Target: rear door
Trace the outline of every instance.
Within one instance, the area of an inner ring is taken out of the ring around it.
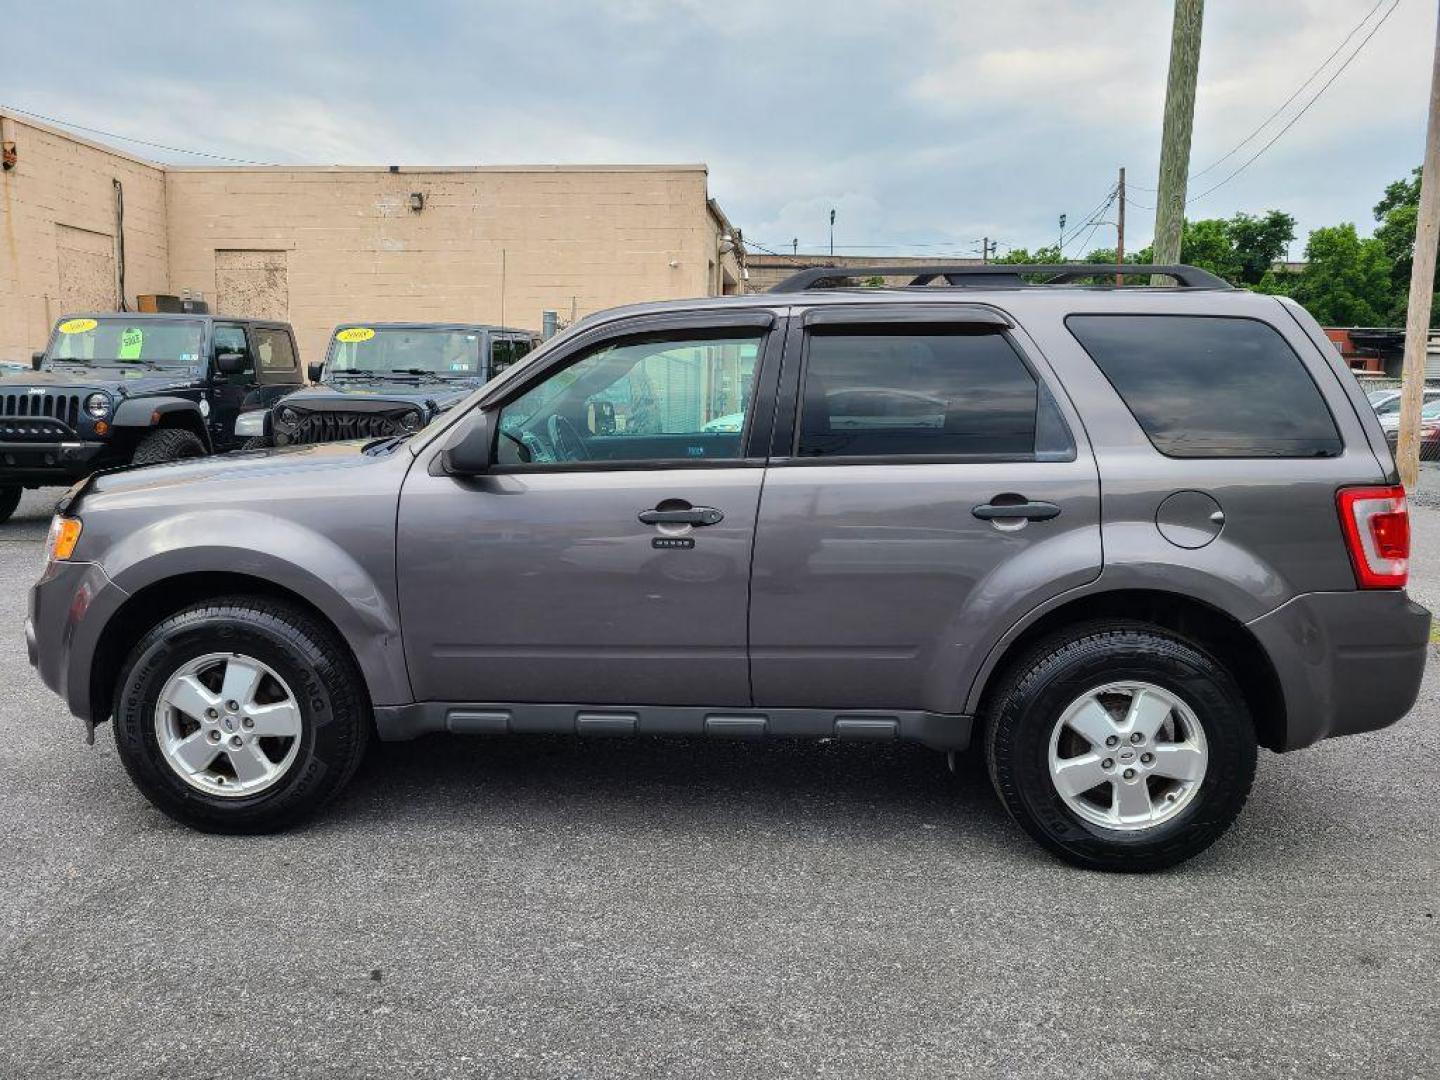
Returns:
[[[211,353],[209,365],[211,388],[208,414],[206,418],[214,448],[219,452],[229,449],[235,444],[235,421],[256,384],[255,350],[243,324],[217,322],[213,327]],[[222,353],[241,353],[246,359],[245,371],[228,375],[219,371],[216,358]]]
[[[1082,427],[1031,340],[1002,313],[976,305],[927,305],[923,308],[817,308],[792,321],[773,450],[759,511],[752,583],[751,640],[752,679],[756,706],[961,711],[971,677],[994,638],[1039,603],[1098,576],[1101,566],[1098,476]]]

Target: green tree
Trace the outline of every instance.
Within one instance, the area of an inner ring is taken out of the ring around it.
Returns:
[[[1377,326],[1386,323],[1393,304],[1391,274],[1393,263],[1381,242],[1374,238],[1360,238],[1352,222],[1319,229],[1311,233],[1305,249],[1307,265],[1291,293],[1321,324],[1329,326]]]
[[[1273,208],[1260,216],[1237,212],[1227,223],[1227,231],[1239,269],[1239,283],[1255,286],[1271,272],[1273,264],[1282,258],[1289,243],[1295,239],[1295,217]]]
[[[1391,300],[1387,320],[1394,325],[1405,325],[1406,314],[1413,261],[1414,236],[1417,223],[1422,169],[1416,167],[1410,178],[1398,180],[1388,185],[1381,200],[1373,209],[1377,226],[1374,235],[1391,261]],[[1440,306],[1432,301],[1432,326],[1440,326]],[[1435,284],[1440,287],[1440,270]]]
[[[1195,221],[1185,220],[1182,234],[1181,262],[1201,268],[1232,282],[1238,281],[1240,274],[1240,263],[1229,233],[1228,222],[1222,219],[1204,219]]]

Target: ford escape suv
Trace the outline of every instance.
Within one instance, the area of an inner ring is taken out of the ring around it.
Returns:
[[[595,314],[543,346],[414,435],[320,444],[94,476],[60,503],[26,627],[32,663],[88,727],[112,719],[120,757],[142,792],[165,813],[207,831],[254,832],[283,827],[314,811],[348,782],[369,740],[452,734],[910,739],[953,752],[978,743],[1002,802],[1033,839],[1071,863],[1105,870],[1148,870],[1184,861],[1220,837],[1247,799],[1259,746],[1278,753],[1395,723],[1412,707],[1424,671],[1430,615],[1405,595],[1409,538],[1405,497],[1377,417],[1313,320],[1291,301],[1237,290],[1192,267],[1162,267],[1176,288],[1087,286],[1113,266],[934,269],[893,288],[848,288],[856,278],[902,274],[891,267],[805,270],[768,294],[641,305]]]

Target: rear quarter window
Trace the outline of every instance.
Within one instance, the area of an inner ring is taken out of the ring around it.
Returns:
[[[1344,448],[1330,411],[1302,361],[1277,330],[1256,319],[1208,316],[1076,315],[1065,320],[1069,329],[1115,389],[1158,452],[1177,458],[1278,457],[1289,458],[1335,456]]]

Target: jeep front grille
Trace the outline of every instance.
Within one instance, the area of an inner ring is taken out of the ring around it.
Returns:
[[[73,434],[81,414],[81,405],[84,395],[80,393],[47,391],[41,394],[6,392],[0,393],[0,433],[7,437],[24,436],[47,438],[58,438]],[[47,420],[52,423],[34,423]]]
[[[345,440],[380,438],[403,433],[398,416],[372,412],[305,412],[296,410],[298,418],[294,425],[281,429],[286,444],[304,444]]]

